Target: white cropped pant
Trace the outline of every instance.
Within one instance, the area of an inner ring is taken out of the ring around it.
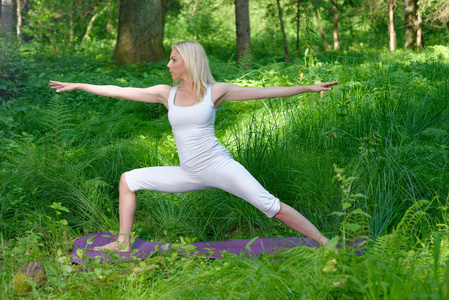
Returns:
[[[195,169],[176,166],[169,166],[149,167],[133,170],[125,173],[125,179],[131,191],[135,192],[139,190],[151,190],[170,193],[180,193],[206,189],[211,188],[218,188],[235,195],[245,200],[267,215],[270,218],[276,215],[280,209],[280,201],[266,190],[240,163],[231,158],[225,160]]]

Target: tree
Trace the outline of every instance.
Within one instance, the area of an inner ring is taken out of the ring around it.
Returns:
[[[83,43],[88,39],[93,27],[93,25],[96,19],[105,13],[106,11],[111,10],[111,2],[112,1],[108,0],[106,1],[97,7],[96,6],[95,12],[90,19],[84,35],[81,41],[81,43]]]
[[[23,18],[25,25],[22,31],[27,38],[45,44],[50,44],[55,52],[60,52],[70,50],[73,46],[77,45],[88,37],[100,39],[106,38],[111,38],[112,33],[106,34],[106,22],[116,24],[117,12],[113,16],[96,13],[104,7],[111,12],[116,8],[115,1],[105,0],[19,0],[22,4],[20,13],[18,6],[17,14],[23,14]],[[97,20],[96,22],[102,24],[95,27],[92,20]],[[19,30],[19,21],[17,21]]]
[[[338,11],[337,0],[332,0],[333,20],[333,35],[334,47],[334,51],[336,51],[340,50],[340,43],[339,34],[338,23],[339,15]]]
[[[20,43],[22,39],[21,29],[22,25],[22,11],[24,3],[24,1],[22,0],[16,0],[16,16],[17,20],[16,25],[16,30],[17,38],[19,42]]]
[[[404,24],[405,30],[404,32],[405,48],[411,48],[415,50],[420,50],[424,45],[424,40],[422,28],[422,21],[421,14],[419,10],[418,0],[404,0]]]
[[[325,52],[328,52],[329,50],[324,31],[322,28],[321,23],[319,16],[318,10],[316,9],[315,8],[315,13],[318,29],[320,33],[322,39]]]
[[[119,11],[118,36],[113,58],[117,65],[130,64],[141,62],[150,62],[162,60],[167,57],[163,44],[164,29],[166,8],[166,0],[121,0]]]
[[[235,0],[235,10],[236,32],[237,56],[237,62],[239,66],[245,69],[251,68],[251,43],[250,30],[249,7],[249,0]]]
[[[396,33],[395,28],[395,24],[394,20],[396,5],[395,0],[388,0],[388,14],[389,18],[388,23],[389,46],[389,50],[391,51],[395,51],[397,46]]]
[[[286,63],[290,63],[290,61],[288,51],[288,46],[283,19],[283,13],[282,8],[280,2],[280,0],[276,0],[277,4],[279,20],[280,20],[281,32],[282,32],[284,49],[284,58]]]
[[[300,54],[300,38],[299,40],[300,34],[299,36],[300,30],[300,14],[301,0],[297,0],[296,5],[296,16],[295,20],[296,22],[296,50],[298,58]]]
[[[0,31],[4,33],[5,34],[9,34],[13,32],[14,24],[14,20],[13,1],[11,0],[0,0],[1,4],[0,25]]]
[[[426,13],[428,13],[426,17],[426,21],[429,22],[432,27],[439,27],[448,28],[449,22],[449,1],[445,0],[419,0],[420,10]]]

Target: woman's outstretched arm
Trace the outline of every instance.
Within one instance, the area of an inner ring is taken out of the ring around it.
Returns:
[[[54,81],[50,81],[50,86],[58,92],[80,90],[94,94],[107,97],[122,98],[120,99],[152,103],[163,103],[166,107],[168,97],[171,87],[168,85],[158,85],[146,88],[121,87],[112,85],[97,85],[81,83],[73,83]]]
[[[261,87],[242,87],[229,83],[218,83],[213,86],[213,94],[215,107],[218,107],[223,101],[239,101],[260,99],[269,98],[279,98],[292,96],[307,92],[315,92],[330,91],[332,86],[333,86],[339,83],[335,81],[336,82],[329,82],[303,86],[289,86],[283,87],[284,86]]]

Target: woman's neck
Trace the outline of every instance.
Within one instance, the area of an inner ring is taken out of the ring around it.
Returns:
[[[181,89],[185,91],[193,92],[194,90],[194,85],[192,81],[190,80],[183,80],[179,86],[179,89]]]

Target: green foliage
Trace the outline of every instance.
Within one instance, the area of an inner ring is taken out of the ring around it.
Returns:
[[[43,48],[48,43],[54,53],[62,53],[73,50],[76,45],[80,45],[89,33],[91,38],[97,40],[114,38],[116,35],[117,17],[117,6],[115,1],[97,1],[93,0],[89,1],[69,0],[56,1],[50,0],[30,0],[28,4],[29,8],[26,11],[26,17],[27,23],[24,29],[24,33],[34,41],[40,43]],[[88,32],[89,21],[94,23],[95,19],[97,24],[91,32]]]
[[[168,13],[165,26],[164,43],[170,45],[183,40],[195,40],[202,44],[208,53],[215,52],[221,59],[228,59],[235,53],[233,40],[230,34],[235,31],[235,23],[230,21],[234,15],[233,9],[228,0],[220,0],[216,1],[210,0],[204,1],[184,0],[180,0],[176,5],[172,2],[168,9]],[[215,51],[219,45],[221,51]]]
[[[22,55],[20,48],[15,41],[4,38],[0,38],[0,103],[19,96],[21,88],[23,88],[28,70],[27,65],[33,61],[25,59]]]
[[[336,215],[341,218],[340,226],[342,234],[342,243],[345,248],[349,242],[353,242],[359,238],[365,239],[369,233],[369,224],[368,220],[371,216],[365,212],[359,206],[358,199],[366,199],[365,195],[358,193],[353,193],[351,190],[353,182],[358,178],[352,177],[346,177],[344,174],[344,170],[334,165],[334,170],[336,174],[334,178],[339,181],[342,199],[341,202],[341,211],[336,211],[331,214]],[[364,248],[365,244],[361,244],[359,248]]]
[[[313,49],[289,66],[253,53],[254,69],[245,72],[211,46],[211,67],[217,79],[245,86],[295,85],[337,80],[341,83],[325,94],[305,94],[285,99],[225,103],[218,112],[216,129],[219,139],[246,168],[272,193],[301,212],[329,237],[343,234],[346,241],[364,234],[370,242],[362,256],[358,256],[348,247],[336,254],[328,249],[296,248],[274,255],[251,259],[230,255],[221,260],[212,260],[196,255],[186,236],[202,241],[262,237],[287,237],[299,234],[266,217],[243,200],[216,189],[174,195],[147,191],[138,193],[135,234],[146,240],[183,243],[187,255],[168,252],[155,255],[142,262],[108,264],[92,261],[86,266],[71,265],[69,252],[76,237],[86,233],[118,229],[118,183],[121,173],[138,167],[179,164],[175,146],[164,107],[95,96],[81,92],[55,94],[48,87],[48,79],[141,87],[171,82],[164,63],[112,67],[107,56],[113,47],[92,40],[83,45],[83,51],[68,57],[52,57],[44,52],[37,55],[33,46],[27,45],[19,60],[29,61],[23,87],[0,105],[0,298],[14,298],[8,283],[20,266],[31,260],[44,261],[49,282],[40,289],[32,289],[30,298],[120,298],[125,293],[130,298],[272,298],[274,294],[281,298],[366,299],[391,298],[443,298],[447,296],[449,228],[448,209],[449,179],[448,156],[449,74],[447,46],[430,47],[418,54],[407,52],[349,52],[330,57]],[[15,57],[9,56],[9,63],[15,64]]]

